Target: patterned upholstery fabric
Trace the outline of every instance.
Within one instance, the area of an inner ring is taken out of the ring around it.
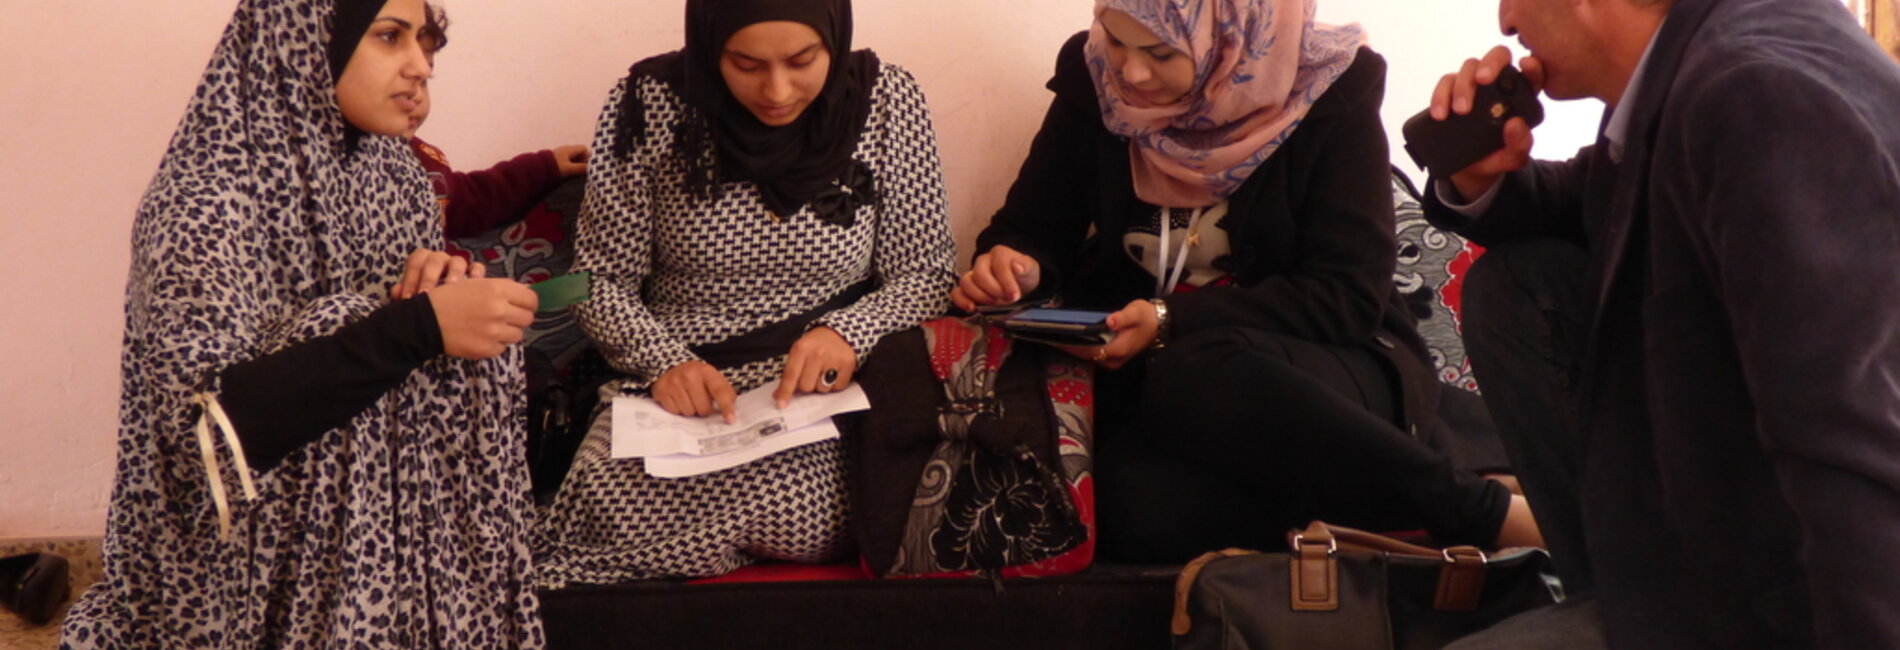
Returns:
[[[1392,182],[1399,248],[1394,280],[1411,306],[1442,382],[1474,392],[1478,391],[1460,336],[1461,287],[1465,272],[1484,249],[1456,234],[1437,229],[1425,221],[1415,188],[1404,172],[1394,168]],[[490,266],[490,277],[510,276],[529,283],[565,274],[573,261],[574,247],[571,235],[584,184],[578,176],[559,184],[528,217],[503,228],[450,242],[450,252],[470,259],[478,256]],[[567,310],[541,314],[526,335],[529,348],[561,364],[583,349],[587,342]]]
[[[498,229],[450,241],[447,248],[451,254],[470,260],[479,259],[488,265],[488,277],[509,277],[525,283],[533,283],[566,274],[573,262],[575,252],[573,234],[585,186],[585,176],[574,176],[561,181],[522,218]],[[569,309],[538,313],[532,326],[523,333],[531,359],[537,355],[562,368],[588,346]]]
[[[1466,271],[1484,249],[1456,234],[1435,228],[1425,220],[1416,189],[1403,171],[1393,169],[1393,191],[1399,248],[1394,280],[1419,322],[1419,331],[1424,338],[1441,382],[1476,393],[1479,389],[1463,347],[1460,331],[1461,289]]]

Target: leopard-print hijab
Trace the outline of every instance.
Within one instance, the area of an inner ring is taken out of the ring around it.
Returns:
[[[398,137],[366,136],[352,146],[336,97],[327,47],[334,18],[334,0],[240,0],[136,213],[127,290],[118,458],[104,548],[105,576],[72,609],[63,632],[63,647],[515,647],[540,644],[534,595],[526,587],[526,477],[521,460],[519,351],[485,362],[432,360],[383,401],[261,476],[247,471],[232,437],[205,436],[199,429],[216,398],[218,371],[358,319],[384,302],[408,252],[441,241],[432,194],[412,151]]]

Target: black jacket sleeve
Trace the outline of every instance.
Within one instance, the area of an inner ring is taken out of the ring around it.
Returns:
[[[271,354],[227,367],[220,373],[221,391],[219,398],[255,471],[267,471],[298,449],[332,429],[343,425],[400,383],[419,365],[442,354],[443,341],[427,294],[394,302],[328,335],[312,338]]]
[[[1570,161],[1533,161],[1525,168],[1508,174],[1501,179],[1495,199],[1483,215],[1468,217],[1445,206],[1437,190],[1445,180],[1434,175],[1423,189],[1421,203],[1427,218],[1434,225],[1457,233],[1483,246],[1530,239],[1557,238],[1587,247],[1583,209],[1585,187],[1593,173],[1610,173],[1599,160],[1595,145],[1583,149]]]
[[[998,245],[1006,245],[1035,259],[1040,267],[1039,286],[1032,296],[1044,297],[1063,285],[1080,255],[1093,223],[1097,177],[1095,138],[1102,129],[1100,114],[1090,106],[1079,106],[1071,97],[1081,94],[1093,99],[1093,89],[1085,87],[1080,92],[1065,92],[1064,84],[1088,83],[1085,71],[1069,69],[1082,64],[1081,50],[1087,32],[1071,37],[1058,57],[1056,72],[1048,87],[1057,93],[1002,206],[978,237],[976,250],[979,255]]]

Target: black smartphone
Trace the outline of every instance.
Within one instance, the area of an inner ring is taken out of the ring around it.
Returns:
[[[1435,176],[1449,177],[1504,147],[1503,127],[1512,117],[1521,117],[1533,128],[1542,122],[1544,115],[1535,87],[1514,67],[1506,66],[1492,83],[1477,87],[1472,110],[1464,115],[1453,114],[1443,121],[1434,119],[1427,108],[1403,123],[1404,148],[1417,164]]]
[[[1066,345],[1103,345],[1111,338],[1106,320],[1112,312],[1092,310],[1045,308],[1034,308],[1021,311],[1002,321],[1001,327],[1012,336],[1029,340]]]

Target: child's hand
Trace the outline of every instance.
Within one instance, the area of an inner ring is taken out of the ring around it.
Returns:
[[[590,155],[590,151],[587,145],[565,145],[552,149],[560,176],[566,177],[585,173]]]

